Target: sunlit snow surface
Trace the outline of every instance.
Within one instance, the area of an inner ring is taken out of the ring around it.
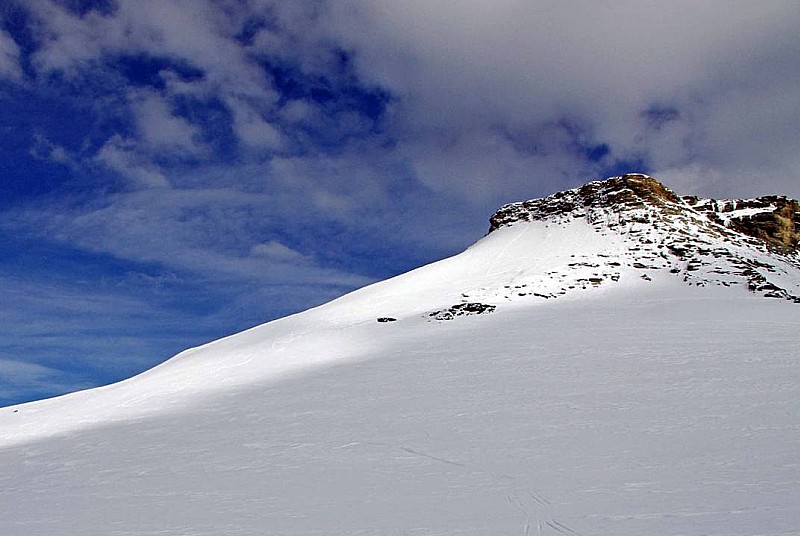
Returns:
[[[740,288],[695,288],[663,269],[642,280],[640,270],[621,265],[619,281],[575,290],[556,299],[504,295],[521,281],[546,292],[549,272],[564,269],[577,250],[585,258],[621,255],[626,246],[616,236],[601,236],[581,220],[565,225],[526,224],[500,229],[463,254],[357,292],[329,304],[184,353],[152,371],[117,385],[0,411],[0,534],[5,535],[413,535],[783,535],[800,533],[800,304],[753,295]],[[495,313],[435,322],[428,313],[464,301],[463,297],[497,305]],[[396,317],[397,322],[376,323],[378,316]]]

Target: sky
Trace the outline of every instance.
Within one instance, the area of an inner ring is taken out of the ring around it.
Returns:
[[[485,234],[491,214],[504,203],[542,196],[623,172],[647,172],[680,193],[722,198],[777,194],[800,197],[800,9],[796,1],[683,1],[361,0],[1,0],[0,13],[0,405],[10,405],[120,380],[149,368],[184,349],[317,305],[354,289],[459,252]]]

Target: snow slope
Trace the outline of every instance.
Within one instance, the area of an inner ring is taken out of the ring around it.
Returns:
[[[626,226],[598,226],[592,218],[575,217],[511,223],[498,228],[464,253],[360,290],[325,305],[183,353],[144,374],[118,384],[0,410],[0,535],[313,535],[567,534],[596,535],[800,535],[800,332],[800,306],[787,299],[768,299],[742,285],[703,285],[685,277],[690,261],[659,256],[664,266],[643,258],[660,251],[655,232],[651,252],[641,250],[641,234]],[[432,315],[466,302],[494,305],[494,312],[439,320]],[[778,259],[787,288],[798,281],[791,262]],[[709,258],[706,278],[729,256]],[[745,247],[720,241],[715,248]]]
[[[375,325],[378,317],[391,316],[410,329],[420,323],[428,329],[436,329],[425,314],[464,301],[464,294],[479,295],[517,281],[538,276],[567,264],[577,249],[593,255],[618,255],[626,248],[622,241],[604,239],[582,220],[565,225],[535,224],[510,227],[491,234],[461,254],[354,292],[327,304],[182,353],[161,365],[132,379],[108,386],[24,405],[19,410],[29,417],[24,419],[6,409],[0,412],[0,432],[5,444],[33,439],[148,413],[183,409],[207,393],[289,376],[309,368],[375,355],[377,340],[396,326]]]

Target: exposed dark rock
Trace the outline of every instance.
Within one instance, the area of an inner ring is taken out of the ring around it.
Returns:
[[[588,207],[614,207],[621,212],[650,205],[665,206],[669,204],[685,205],[681,198],[651,177],[640,174],[628,174],[603,181],[590,182],[577,189],[558,193],[545,198],[504,205],[490,218],[490,232],[509,224],[519,221],[532,221],[543,220],[556,215],[560,216],[569,215],[580,217],[585,214],[580,209]],[[631,220],[648,224],[649,219],[641,215],[634,215]]]
[[[464,316],[491,313],[495,311],[496,307],[497,306],[475,302],[471,302],[469,303],[463,303],[454,305],[446,309],[430,313],[429,316],[438,320],[451,320],[458,316]]]
[[[377,317],[377,322],[382,323],[394,322],[398,319],[390,317],[389,317],[379,317],[378,319]]]
[[[791,250],[797,249],[800,242],[800,205],[798,201],[784,196],[764,196],[752,199],[740,200],[726,200],[702,199],[692,196],[682,198],[693,208],[708,215],[709,219],[743,234],[763,240],[772,246]]]

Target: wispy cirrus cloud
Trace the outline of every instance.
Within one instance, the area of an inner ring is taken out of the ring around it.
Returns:
[[[292,209],[275,206],[267,195],[208,188],[204,189],[149,189],[108,197],[95,207],[59,205],[50,200],[39,207],[29,206],[20,210],[7,212],[0,222],[8,230],[18,233],[39,233],[82,250],[133,261],[157,263],[162,266],[195,274],[197,278],[232,279],[241,278],[266,283],[312,284],[350,288],[366,283],[371,279],[330,268],[308,264],[306,256],[252,255],[264,244],[263,239],[274,235],[276,223],[294,217]],[[280,240],[273,238],[266,242],[275,248]],[[290,260],[296,261],[294,266],[285,265]]]
[[[0,396],[0,405],[27,399],[33,397],[37,398],[46,397],[54,393],[78,390],[92,386],[93,382],[70,381],[69,377],[62,370],[26,362],[0,358],[0,382],[3,386],[3,392]]]
[[[3,270],[0,280],[3,306],[0,316],[3,326],[0,335],[0,405],[54,395],[123,378],[158,363],[161,346],[180,341],[180,337],[169,336],[146,326],[148,318],[156,318],[163,322],[169,322],[163,310],[118,288],[99,288],[85,280],[60,281],[51,275],[15,274]],[[147,331],[147,337],[135,338],[130,335],[131,328]],[[143,289],[143,283],[136,282],[131,285]]]

